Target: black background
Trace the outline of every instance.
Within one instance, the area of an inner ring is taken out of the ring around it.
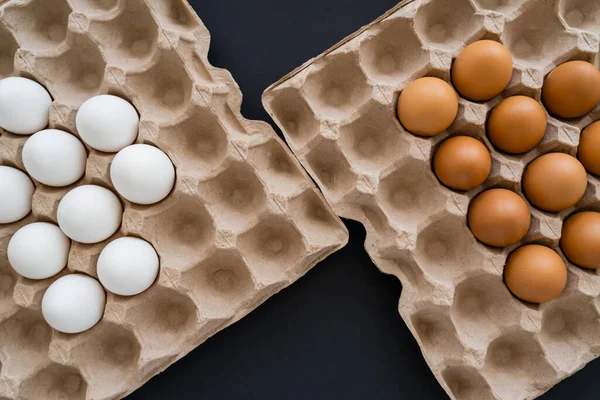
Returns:
[[[275,296],[242,320],[213,337],[132,394],[129,399],[444,399],[446,395],[428,368],[414,339],[398,314],[397,307],[401,286],[397,279],[380,273],[364,251],[365,230],[358,222],[345,221],[350,231],[350,240],[347,246],[318,265],[296,283]],[[394,6],[398,0],[307,0],[297,1],[275,0],[194,0],[190,2],[212,34],[209,58],[213,65],[228,69],[241,87],[244,97],[242,112],[247,118],[267,121],[274,125],[261,104],[261,95],[266,87],[309,59],[317,55]],[[542,399],[598,399],[600,390],[597,386],[600,362],[593,362],[583,370],[548,392]]]

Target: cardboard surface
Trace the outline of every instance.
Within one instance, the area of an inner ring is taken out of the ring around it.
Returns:
[[[318,262],[347,243],[347,231],[290,152],[267,123],[246,120],[240,115],[241,93],[229,72],[212,67],[207,60],[210,35],[186,1],[102,0],[12,0],[0,7],[0,77],[25,76],[44,84],[54,98],[49,126],[75,133],[75,111],[86,99],[99,94],[111,93],[132,101],[142,118],[137,143],[155,144],[169,155],[176,168],[177,179],[173,193],[155,206],[138,206],[121,199],[125,209],[121,229],[107,241],[92,245],[72,243],[67,269],[54,278],[40,281],[25,280],[14,272],[6,259],[6,248],[12,234],[23,225],[38,220],[56,223],[56,209],[62,196],[74,187],[88,182],[112,189],[108,172],[113,155],[90,150],[85,176],[78,183],[66,188],[50,188],[36,183],[32,213],[18,223],[0,226],[0,398],[103,399],[123,397],[226,326],[240,319],[276,292],[291,284]],[[104,319],[87,332],[70,336],[53,331],[44,321],[39,308],[43,293],[53,280],[69,272],[80,272],[95,276],[95,263],[102,248],[112,239],[126,235],[140,236],[151,243],[160,255],[161,271],[155,284],[143,294],[128,298],[108,294]],[[0,131],[0,163],[24,170],[20,154],[27,137]]]
[[[539,99],[544,78],[556,65],[579,58],[598,64],[600,2],[549,0],[496,1],[492,0],[418,0],[400,4],[385,15],[266,89],[262,102],[283,131],[291,148],[314,178],[340,216],[361,221],[367,229],[366,250],[382,272],[397,276],[404,284],[398,311],[419,343],[427,363],[452,399],[524,399],[538,396],[598,356],[600,274],[568,265],[569,283],[562,297],[537,307],[523,303],[511,295],[501,279],[506,257],[516,246],[501,250],[491,249],[476,241],[465,221],[470,200],[487,187],[506,187],[521,193],[520,181],[525,166],[538,155],[556,150],[575,155],[581,129],[600,117],[600,109],[579,120],[563,121],[550,117],[545,137],[537,149],[522,156],[510,156],[494,151],[491,177],[481,186],[467,193],[456,193],[441,185],[431,170],[431,158],[440,142],[450,136],[459,134],[477,137],[493,150],[484,132],[488,112],[505,97],[521,94]],[[435,76],[449,81],[452,61],[467,44],[483,38],[502,41],[513,54],[515,66],[512,82],[501,96],[483,104],[460,100],[458,118],[448,131],[431,139],[417,138],[404,130],[395,116],[398,94],[411,81],[422,76]],[[532,208],[532,227],[522,243],[540,243],[558,249],[562,220],[576,209],[600,209],[599,181],[590,175],[586,194],[576,207],[554,215]]]

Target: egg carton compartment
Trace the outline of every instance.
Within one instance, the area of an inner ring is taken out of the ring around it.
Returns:
[[[509,96],[524,95],[540,101],[544,77],[558,65],[571,60],[586,60],[598,66],[600,7],[596,1],[560,0],[407,0],[269,87],[263,95],[263,104],[284,133],[290,147],[316,181],[338,215],[363,222],[367,231],[365,249],[381,271],[398,277],[403,285],[398,310],[422,349],[423,355],[441,385],[452,399],[528,399],[537,397],[599,355],[597,334],[600,273],[582,269],[567,262],[568,284],[561,297],[541,305],[526,304],[513,296],[502,280],[507,256],[523,243],[541,243],[554,249],[566,260],[558,245],[564,219],[577,210],[600,210],[598,178],[589,175],[586,193],[576,206],[556,214],[542,211],[530,204],[531,226],[522,242],[505,249],[495,249],[478,242],[468,228],[466,216],[471,200],[483,190],[497,187],[511,189],[524,197],[520,183],[526,165],[543,153],[560,152],[576,155],[580,131],[600,117],[600,107],[580,119],[562,120],[549,115],[545,137],[536,149],[516,157],[496,150],[486,135],[486,124],[492,108]],[[512,52],[514,64],[512,80],[501,95],[487,102],[473,102],[460,98],[457,119],[444,133],[430,138],[415,137],[404,129],[395,115],[399,94],[412,80],[429,75],[450,82],[452,62],[464,47],[480,39],[500,41]],[[492,154],[491,174],[481,187],[466,192],[455,192],[442,185],[432,170],[432,157],[445,138],[465,134],[482,142]]]
[[[20,227],[35,221],[57,222],[57,205],[68,191],[83,184],[100,185],[116,193],[110,181],[110,168],[114,155],[89,148],[85,176],[68,187],[54,188],[35,182],[31,213],[20,221],[0,227],[0,398],[104,399],[123,398],[217,332],[245,316],[272,295],[296,281],[315,264],[347,243],[348,232],[296,159],[267,123],[243,119],[240,112],[242,94],[229,72],[211,66],[207,60],[210,34],[186,1],[114,0],[0,0],[0,78],[19,75],[41,83],[51,93],[50,127],[77,134],[75,116],[83,101],[98,94],[113,94],[130,101],[141,115],[137,142],[157,146],[167,154],[176,168],[176,184],[168,197],[153,206],[135,205],[119,196],[124,211],[120,229],[106,241],[94,244],[71,243],[67,268],[53,278],[33,282],[16,274],[7,261],[8,240]],[[87,331],[72,335],[59,333],[44,322],[40,304],[45,290],[56,279],[74,271],[96,277],[96,262],[104,246],[122,235],[143,238],[154,246],[160,258],[160,274],[149,290],[129,298],[108,293],[103,320]],[[0,131],[0,163],[25,171],[21,155],[27,137]]]

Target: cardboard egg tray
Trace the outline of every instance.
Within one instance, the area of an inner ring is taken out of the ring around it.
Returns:
[[[34,281],[19,277],[8,264],[6,252],[11,235],[21,226],[37,220],[56,222],[56,208],[62,196],[76,185],[91,183],[110,188],[109,168],[113,155],[90,150],[85,176],[76,184],[65,188],[52,188],[36,183],[32,214],[17,223],[0,226],[0,399],[101,399],[122,398],[220,330],[241,318],[275,293],[292,283],[318,262],[347,242],[347,231],[319,193],[307,174],[267,123],[246,120],[240,115],[241,92],[229,73],[208,64],[209,33],[190,6],[182,0],[10,0],[0,7],[0,77],[25,76],[44,84],[53,97],[49,126],[75,133],[75,110],[87,99],[97,94],[115,94],[131,101],[142,115],[137,143],[152,143],[167,153],[175,164],[177,177],[174,190],[164,201],[149,207],[125,202],[121,229],[107,241],[90,246],[72,242],[67,269],[53,279]],[[130,298],[109,294],[103,320],[82,334],[68,335],[53,331],[45,322],[39,309],[43,293],[53,280],[69,272],[80,272],[96,277],[95,264],[100,252],[109,241],[126,234],[141,237],[153,244],[160,256],[161,270],[155,285],[142,294]],[[0,132],[0,163],[24,170],[20,154],[27,137]]]
[[[432,371],[452,399],[524,399],[535,398],[600,355],[600,274],[568,264],[568,286],[560,298],[536,307],[514,298],[503,283],[503,269],[508,254],[518,246],[496,250],[477,242],[467,226],[466,212],[473,197],[488,187],[505,187],[522,194],[520,182],[525,166],[540,154],[557,151],[575,155],[581,129],[600,118],[600,108],[582,119],[565,121],[550,117],[545,137],[538,148],[522,156],[511,156],[495,151],[486,137],[486,119],[491,109],[507,96],[524,95],[540,100],[543,79],[554,67],[569,60],[580,59],[599,65],[600,2],[583,0],[417,0],[400,3],[389,12],[269,87],[262,98],[265,106],[284,133],[289,145],[316,181],[338,215],[360,221],[367,227],[366,251],[381,271],[400,278],[403,288],[398,311],[417,340]],[[433,138],[419,138],[405,131],[396,118],[396,106],[401,89],[418,77],[433,76],[449,81],[452,61],[465,46],[481,38],[502,41],[512,53],[515,66],[511,83],[501,96],[483,104],[460,99],[458,118],[448,131]],[[439,183],[431,168],[431,158],[440,142],[450,136],[462,134],[480,138],[492,152],[493,164],[491,175],[483,186],[466,193],[453,192]],[[589,175],[587,193],[576,207],[558,214],[544,213],[531,206],[532,220],[530,231],[521,243],[541,243],[558,250],[563,220],[576,209],[600,209],[600,182]]]

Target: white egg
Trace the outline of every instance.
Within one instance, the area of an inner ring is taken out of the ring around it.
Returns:
[[[43,129],[48,125],[49,119],[49,113],[52,101],[51,97],[44,87],[32,80],[19,77],[11,77],[0,80],[0,127],[15,134],[28,135]]]
[[[57,212],[58,225],[67,236],[73,240],[82,243],[95,243],[100,242],[108,238],[117,231],[121,223],[122,213],[122,206],[116,195],[108,189],[94,185],[84,185],[75,188],[68,192],[60,201]]]
[[[141,239],[133,237],[122,237],[111,242],[102,250],[97,263],[97,274],[100,281],[107,290],[118,295],[129,296],[138,294],[144,291],[152,285],[158,274],[159,268],[159,259],[157,254],[153,247],[147,242]]]
[[[7,252],[9,262],[13,269],[25,278],[34,279],[45,279],[55,275],[61,271],[67,264],[70,245],[70,241],[64,234],[59,227],[50,223],[40,222],[36,222],[24,226],[17,231],[12,237],[9,242]]]
[[[46,185],[56,187],[60,187],[69,185],[75,182],[84,174],[86,165],[87,154],[85,148],[81,142],[73,135],[63,131],[54,129],[47,129],[39,132],[31,136],[26,142],[22,151],[22,157],[25,168],[30,175],[39,182]]]
[[[30,178],[23,172],[15,168],[0,165],[0,224],[11,223],[20,220],[30,213],[32,206],[32,198],[35,188]]]
[[[118,193],[131,202],[144,205],[153,204],[163,199],[170,193],[175,181],[175,169],[169,157],[158,148],[143,144],[136,144],[125,148],[116,155],[112,162],[110,172],[111,180]]]
[[[42,313],[46,321],[52,328],[64,333],[77,333],[82,332],[92,327],[99,322],[103,315],[106,301],[106,293],[98,281],[89,276],[81,274],[72,274],[61,277],[51,284],[44,294],[42,301]]]
[[[76,124],[78,133],[84,142],[94,149],[105,152],[116,152],[133,143],[136,138],[138,133],[139,117],[136,110],[130,103],[119,97],[110,95],[100,95],[87,100],[80,108],[76,117]]]

